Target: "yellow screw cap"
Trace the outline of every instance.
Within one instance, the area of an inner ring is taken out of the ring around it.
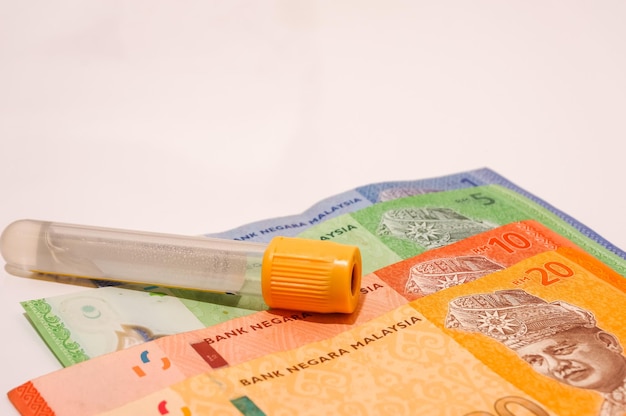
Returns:
[[[352,313],[356,308],[360,292],[361,278],[361,257],[359,248],[328,241],[283,237],[274,237],[266,248],[262,265],[262,291],[265,302],[269,307],[276,308],[325,313],[339,312]]]

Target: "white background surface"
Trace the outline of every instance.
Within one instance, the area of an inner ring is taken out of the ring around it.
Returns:
[[[219,232],[256,220],[301,212],[320,199],[368,183],[434,177],[487,166],[584,223],[621,248],[626,248],[623,146],[626,130],[626,2],[537,1],[519,2],[485,1],[342,1],[338,2],[270,1],[22,1],[0,1],[0,228],[21,217],[182,234]],[[15,277],[0,271],[0,393],[61,367],[23,316],[19,301],[68,293],[82,288]],[[8,400],[0,395],[0,415],[16,414]]]

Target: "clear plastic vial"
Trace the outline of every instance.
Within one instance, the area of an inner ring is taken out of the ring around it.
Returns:
[[[145,232],[31,220],[19,220],[9,225],[0,236],[0,251],[7,264],[7,271],[29,272],[154,285],[244,295],[262,295],[268,307],[316,312],[353,312],[358,302],[361,277],[361,259],[358,247],[323,241],[283,237],[275,237],[269,244]]]

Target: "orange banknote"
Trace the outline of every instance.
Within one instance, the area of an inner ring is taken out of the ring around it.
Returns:
[[[561,247],[520,261],[514,265],[462,285],[453,286],[399,307],[381,316],[329,338],[214,371],[193,376],[98,414],[113,416],[175,412],[186,415],[215,414],[252,416],[289,414],[310,415],[328,414],[339,415],[393,415],[536,416],[624,415],[626,411],[626,330],[621,312],[626,304],[626,282],[623,277],[585,252],[569,247]],[[58,406],[59,414],[70,414],[63,403]]]

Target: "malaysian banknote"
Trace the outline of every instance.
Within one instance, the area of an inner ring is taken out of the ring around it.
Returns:
[[[274,354],[214,373],[195,376],[124,405],[99,414],[110,416],[155,413],[155,409],[189,415],[212,414],[255,416],[266,415],[468,415],[491,415],[490,411],[503,416],[508,414],[497,412],[502,406],[521,411],[518,415],[557,415],[525,392],[511,384],[481,363],[407,304],[364,324],[330,339],[306,345],[295,350]],[[61,411],[58,415],[70,414]]]
[[[454,287],[414,301],[413,306],[447,335],[501,376],[561,414],[582,415],[622,415],[626,413],[626,358],[622,347],[626,344],[626,328],[623,323],[623,312],[626,302],[624,279],[591,256],[572,248],[561,248],[553,252],[543,253],[503,271],[487,276],[465,285]]]
[[[534,219],[582,247],[626,277],[625,259],[613,251],[608,249],[589,236],[582,233],[574,226],[532,200],[499,185],[485,185],[471,188],[446,191],[402,198],[376,204],[364,209],[328,220],[299,234],[303,238],[330,240],[342,243],[359,245],[362,253],[364,270],[372,271],[431,249],[443,246],[510,222]]]
[[[228,231],[216,233],[206,233],[205,236],[239,240],[267,242],[276,235],[289,236],[296,236],[309,228],[329,219],[365,208],[377,203],[410,196],[442,191],[467,188],[492,184],[502,186],[518,193],[550,211],[585,235],[619,256],[626,259],[626,253],[599,235],[593,230],[552,205],[489,168],[481,168],[443,176],[416,180],[380,182],[361,186],[327,198],[319,202],[300,214],[268,219],[246,224]]]
[[[329,240],[360,246],[365,274],[434,248],[444,246],[507,223],[534,218],[592,253],[622,274],[626,274],[626,267],[623,259],[588,237],[547,209],[515,192],[496,185],[488,185],[477,187],[417,195],[378,203],[362,210],[332,218],[309,229],[298,235],[305,238]],[[53,299],[46,299],[23,303],[29,317],[50,347],[64,365],[73,364],[105,352],[100,345],[91,350],[83,335],[83,330],[72,326],[72,320],[82,317],[66,319],[66,312],[59,305],[77,296],[87,300],[100,296],[94,291]],[[210,319],[228,318],[223,321],[228,321],[234,316],[216,311],[214,303],[179,296],[157,304],[166,315],[166,305],[179,309],[176,302],[182,302],[194,315],[181,315],[181,331],[214,324]],[[129,333],[121,328],[133,325],[134,318],[120,311],[115,319],[109,314],[97,315],[111,320],[111,324],[119,329],[113,331],[109,328],[106,336],[113,339],[109,345],[126,345],[115,341],[120,335]],[[163,335],[172,334],[177,332],[159,330],[147,324],[138,322],[146,342],[154,334]],[[110,310],[118,310],[109,300],[119,298],[111,295],[106,301]],[[141,336],[127,337],[125,341],[142,342]],[[93,309],[94,304],[84,303],[81,308]],[[140,311],[143,303],[137,302]],[[90,322],[96,327],[95,320]]]
[[[93,406],[95,398],[82,389],[79,395],[59,383],[34,381],[10,391],[9,397],[22,414],[31,416],[30,403],[35,399],[45,414],[68,415],[80,409],[82,414],[121,415],[175,412],[190,415],[207,413],[257,415],[282,414],[369,414],[552,415],[623,415],[626,410],[626,358],[622,347],[626,341],[621,311],[626,304],[626,280],[594,257],[576,248],[560,247],[555,250],[543,252],[475,280],[422,297],[333,337],[209,372],[193,375],[152,392],[138,392],[152,374],[182,371],[171,367],[170,356],[162,350],[145,350],[145,361],[119,361],[128,374],[143,374],[131,384],[113,390],[107,406]],[[87,385],[92,379],[102,387],[121,378],[85,369],[72,375]],[[80,365],[60,371],[68,374]]]
[[[277,235],[286,236],[296,236],[303,231],[324,221],[338,216],[365,208],[376,203],[408,196],[488,184],[500,184],[504,186],[516,187],[511,182],[491,170],[484,168],[437,177],[416,180],[381,182],[362,186],[329,197],[318,202],[300,214],[268,219],[246,224],[228,231],[216,233],[206,233],[205,236],[248,241],[268,242]]]
[[[534,255],[562,247],[577,248],[573,243],[534,220],[507,224],[443,247],[427,251],[419,255],[363,276],[362,297],[357,313],[351,315],[294,313],[266,311],[226,322],[212,327],[162,338],[112,354],[102,356],[34,380],[22,387],[30,392],[27,397],[47,396],[62,378],[68,393],[54,392],[55,397],[62,403],[76,389],[80,389],[86,399],[80,404],[83,411],[102,411],[163,388],[175,381],[245,362],[271,353],[292,349],[308,343],[331,338],[342,332],[369,321],[409,301],[451,286],[472,281],[486,274],[508,267]],[[97,374],[101,380],[116,380],[116,390],[112,392],[97,382],[83,383],[88,374]],[[122,397],[118,395],[119,391],[126,392]]]

